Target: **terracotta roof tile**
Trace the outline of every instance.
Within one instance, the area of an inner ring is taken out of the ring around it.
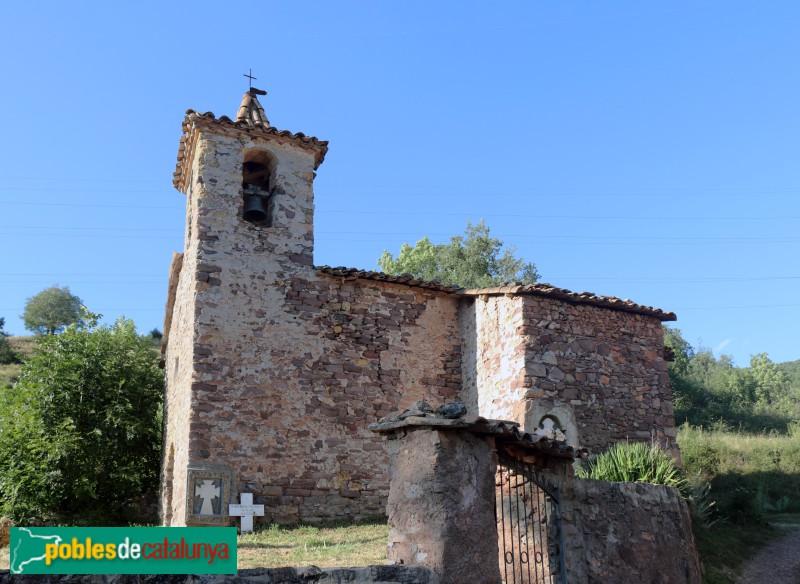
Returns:
[[[463,293],[469,296],[492,295],[530,295],[554,298],[576,304],[586,304],[655,317],[663,321],[675,321],[678,317],[673,313],[649,306],[640,305],[628,299],[621,299],[616,297],[602,296],[589,292],[574,292],[545,283],[537,283],[532,285],[508,284],[502,286],[487,288],[467,289]]]
[[[434,282],[417,279],[407,274],[396,276],[380,272],[360,270],[353,268],[322,266],[316,268],[319,272],[343,278],[347,280],[363,279],[404,285],[409,286],[450,293],[457,293],[463,291],[463,289],[455,286],[447,286]]]
[[[270,123],[263,108],[257,98],[257,94],[263,94],[263,91],[251,89],[244,94],[234,123],[246,122],[251,127],[271,127]]]
[[[188,179],[188,172],[184,167],[186,162],[187,152],[192,149],[194,137],[192,132],[194,125],[203,124],[215,127],[222,131],[243,132],[252,137],[280,137],[290,140],[300,147],[313,151],[315,155],[315,169],[319,166],[324,159],[328,149],[328,142],[299,132],[294,133],[272,127],[256,97],[246,93],[238,112],[236,121],[224,115],[217,118],[213,112],[198,112],[192,109],[187,110],[182,125],[182,132],[177,159],[176,169],[173,175],[173,184],[177,190],[183,190]]]
[[[495,295],[532,295],[553,298],[576,304],[585,304],[654,317],[662,321],[673,321],[678,319],[674,313],[652,307],[637,304],[630,300],[598,295],[588,292],[574,292],[542,283],[530,285],[512,284],[489,288],[465,289],[417,279],[408,274],[396,276],[380,272],[360,270],[353,268],[321,266],[316,269],[321,272],[351,280],[360,279],[392,283],[468,296]]]
[[[588,457],[588,450],[584,448],[577,449],[563,441],[556,440],[540,435],[528,433],[521,430],[518,423],[509,421],[488,419],[476,416],[466,416],[454,419],[446,419],[430,414],[423,414],[396,419],[391,416],[380,421],[369,425],[368,429],[379,434],[391,433],[401,428],[416,427],[432,427],[446,429],[462,429],[473,433],[493,436],[497,442],[516,446],[526,450],[535,450],[554,457],[571,459]]]

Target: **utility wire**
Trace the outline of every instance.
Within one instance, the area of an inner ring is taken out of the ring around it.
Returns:
[[[468,192],[479,194],[513,191],[548,194],[573,194],[581,196],[594,196],[603,194],[633,196],[643,193],[672,194],[727,194],[796,193],[800,192],[800,186],[762,186],[750,187],[732,186],[710,187],[652,187],[648,186],[620,187],[603,187],[595,189],[588,189],[584,187],[531,185],[523,186],[504,186],[499,189],[495,186],[470,184],[460,185],[438,186],[434,189],[438,195],[447,192],[459,195]],[[170,185],[167,179],[112,179],[65,177],[36,177],[0,176],[0,180],[19,180],[63,183],[68,182],[153,184]],[[371,185],[367,184],[325,183],[324,187],[329,194],[328,189],[364,190],[371,194],[389,191],[400,191],[404,194],[418,194],[419,184]],[[29,189],[30,187],[5,186],[1,190],[10,190]],[[129,192],[121,189],[104,189],[97,192]],[[62,189],[52,188],[32,187],[38,190],[62,191]],[[167,187],[154,192],[174,192],[172,188]]]
[[[750,305],[728,306],[682,307],[672,309],[673,311],[688,310],[714,310],[737,309],[768,308],[776,308],[795,307],[800,306],[800,304],[774,304],[770,305]],[[92,308],[92,310],[119,311],[162,311],[166,309],[162,308]],[[0,308],[0,311],[24,311],[24,308]]]
[[[775,235],[764,237],[732,236],[689,236],[681,237],[667,236],[633,235],[608,236],[602,235],[579,235],[559,234],[557,235],[524,233],[526,234],[493,234],[494,237],[502,238],[519,237],[531,237],[535,239],[564,239],[640,241],[655,240],[668,242],[703,242],[707,241],[720,242],[731,241],[738,242],[761,241],[800,241],[800,236],[787,236]],[[31,230],[107,231],[168,232],[173,233],[175,237],[181,236],[176,228],[130,228],[108,227],[72,226],[25,226],[1,225],[0,229]],[[452,237],[452,233],[429,233],[423,236],[418,232],[380,232],[355,230],[339,231],[316,230],[315,233],[329,235],[362,235],[395,236],[415,238],[428,237]],[[19,235],[16,233],[6,233],[6,235]],[[62,234],[51,234],[60,236]]]

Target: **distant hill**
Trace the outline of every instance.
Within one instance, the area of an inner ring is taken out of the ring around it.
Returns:
[[[8,339],[15,353],[24,359],[32,354],[35,348],[35,336],[10,336]],[[21,371],[21,364],[11,364],[9,365],[0,365],[0,385],[11,384],[19,375]]]

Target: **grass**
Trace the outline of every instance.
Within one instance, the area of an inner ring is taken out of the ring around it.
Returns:
[[[266,567],[300,566],[312,564],[322,567],[379,565],[386,563],[386,550],[389,527],[386,523],[373,523],[334,527],[315,527],[309,526],[289,528],[272,525],[266,529],[238,537],[238,564],[240,569]]]
[[[292,528],[272,525],[254,533],[238,536],[238,569],[315,565],[321,567],[334,567],[380,565],[385,564],[388,533],[388,526],[385,522],[334,527],[322,527],[304,526]],[[9,570],[9,547],[0,548],[0,570]]]
[[[694,532],[699,555],[703,564],[705,571],[703,580],[704,584],[734,584],[744,564],[762,548],[776,538],[780,533],[777,529],[764,522],[754,522],[746,525],[734,525],[729,523],[717,524],[710,528],[695,527]]]
[[[708,497],[714,501],[711,526],[704,526],[695,522],[694,529],[698,550],[706,571],[704,582],[708,584],[734,584],[743,565],[763,547],[781,535],[787,529],[800,528],[800,433],[780,434],[775,433],[751,434],[726,430],[712,430],[682,426],[678,438],[685,470],[690,477],[711,484]]]
[[[33,352],[35,347],[35,336],[10,336],[8,339],[14,352],[23,358],[30,356]],[[0,364],[0,386],[5,385],[11,385],[19,377],[21,370],[21,364]]]
[[[701,475],[711,482],[711,496],[718,499],[718,506],[721,512],[729,514],[757,515],[763,513],[800,512],[800,432],[786,435],[771,433],[755,435],[728,431],[716,431],[682,426],[678,439],[684,466],[689,476]]]

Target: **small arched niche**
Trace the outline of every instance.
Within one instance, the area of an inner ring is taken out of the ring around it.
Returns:
[[[273,193],[273,178],[277,163],[276,157],[267,151],[254,149],[245,151],[242,169],[243,209],[242,218],[254,225],[261,227],[271,227],[273,223],[274,208]]]

